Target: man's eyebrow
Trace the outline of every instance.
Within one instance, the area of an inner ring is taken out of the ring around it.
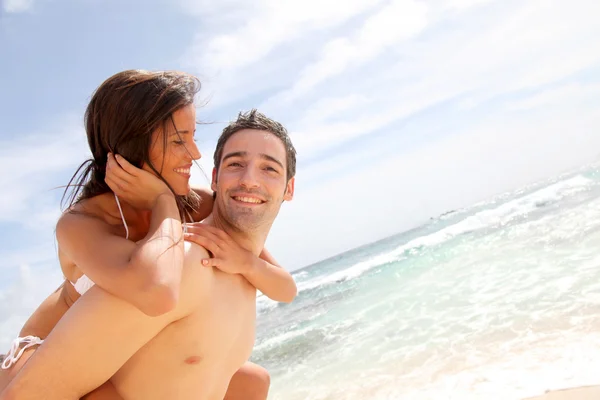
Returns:
[[[267,154],[261,153],[260,156],[264,159],[273,162],[277,164],[283,169],[285,169],[283,163],[281,162],[277,159]]]
[[[248,152],[244,151],[237,151],[239,152],[234,152],[226,154],[223,158],[222,160],[223,162],[230,158],[233,158],[238,157],[242,158],[248,155]],[[275,158],[267,154],[261,153],[260,156],[263,159],[278,164],[282,169],[286,169],[285,168],[282,162]]]
[[[247,156],[248,153],[244,151],[237,151],[239,152],[235,152],[229,153],[224,156],[222,160],[223,162],[230,158],[238,157],[242,157]]]

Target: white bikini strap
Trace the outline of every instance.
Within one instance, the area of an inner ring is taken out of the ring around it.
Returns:
[[[120,214],[123,224],[125,228],[126,234],[126,239],[130,238],[129,237],[129,232],[127,224],[121,207],[119,199],[116,194],[114,194],[116,201]]]
[[[186,210],[187,217],[186,219],[184,215],[184,219],[182,222],[183,228],[183,232],[184,234],[187,233],[187,225],[188,219],[190,223],[193,222],[193,219],[190,213]]]
[[[26,336],[21,338],[16,338],[12,343],[11,348],[2,363],[1,366],[2,369],[8,369],[19,360],[25,350],[33,346],[42,344],[43,340],[38,337],[34,336]],[[19,350],[19,348],[22,343],[25,343],[25,346]]]

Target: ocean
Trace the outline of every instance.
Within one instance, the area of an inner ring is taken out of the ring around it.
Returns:
[[[261,296],[258,300],[257,340],[251,360],[267,368],[271,375],[270,400],[436,399],[519,399],[552,389],[600,383],[600,167],[592,166],[479,203],[467,208],[446,213],[415,229],[342,254],[294,273],[299,291],[297,298],[290,304],[279,304]]]

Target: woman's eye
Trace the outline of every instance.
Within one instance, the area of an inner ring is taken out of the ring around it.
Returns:
[[[172,142],[178,145],[182,145],[186,143],[185,142],[181,140],[175,140],[177,141],[174,141]]]

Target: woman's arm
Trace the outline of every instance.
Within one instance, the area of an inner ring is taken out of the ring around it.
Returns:
[[[268,251],[264,248],[259,258],[240,246],[225,232],[217,228],[198,223],[187,224],[186,240],[194,242],[210,251],[214,257],[201,260],[203,265],[215,267],[225,272],[242,274],[251,284],[272,300],[289,303],[297,296],[297,288],[294,280],[290,273],[280,266]]]
[[[290,273],[279,265],[265,247],[259,258],[250,264],[250,268],[243,274],[249,282],[269,298],[276,301],[288,303],[294,300],[297,294],[297,287],[295,282]]]
[[[170,311],[178,300],[183,260],[183,233],[175,197],[165,184],[155,176],[130,164],[121,158],[118,163],[110,155],[107,166],[107,182],[121,199],[139,209],[151,211],[151,218],[149,232],[142,240],[136,243],[113,234],[109,225],[99,219],[78,213],[67,213],[62,216],[57,225],[56,233],[60,251],[95,283],[112,294],[125,300],[150,316],[155,316]]]
[[[149,315],[154,316],[159,315],[172,309],[177,301],[183,258],[183,249],[182,230],[174,197],[165,196],[160,197],[152,211],[151,225],[149,233],[142,241],[135,243],[113,234],[109,225],[97,219],[85,215],[68,213],[59,220],[56,231],[58,244],[61,252],[95,283],[112,294],[125,300]]]

